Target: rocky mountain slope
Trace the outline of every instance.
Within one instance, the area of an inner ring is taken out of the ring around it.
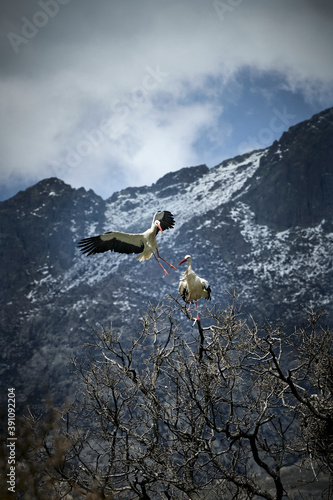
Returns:
[[[202,165],[169,173],[150,186],[125,189],[104,200],[90,190],[72,188],[57,178],[46,179],[0,204],[1,244],[1,357],[0,374],[5,385],[16,387],[18,404],[34,404],[49,395],[57,402],[62,401],[73,392],[74,383],[70,361],[72,356],[84,356],[83,344],[88,340],[96,324],[111,325],[124,335],[135,335],[139,327],[138,321],[149,300],[156,303],[170,294],[176,297],[181,268],[166,277],[154,259],[144,263],[137,262],[133,255],[102,254],[88,257],[80,253],[76,246],[78,239],[110,230],[141,231],[149,228],[154,212],[159,209],[172,211],[176,221],[175,228],[158,236],[161,255],[176,265],[188,252],[193,256],[193,268],[210,282],[213,302],[223,307],[230,301],[226,290],[238,289],[245,314],[251,314],[258,320],[283,321],[290,326],[299,321],[304,307],[325,307],[332,323],[333,314],[333,107],[293,127],[269,148],[224,161],[212,169]]]

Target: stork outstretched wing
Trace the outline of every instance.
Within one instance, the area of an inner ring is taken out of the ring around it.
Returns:
[[[134,234],[118,232],[108,232],[101,235],[83,239],[78,242],[79,247],[82,252],[88,255],[110,251],[129,254],[133,253],[138,254],[144,250],[144,242],[141,234]]]

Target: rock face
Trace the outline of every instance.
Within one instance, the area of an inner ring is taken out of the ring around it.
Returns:
[[[58,405],[76,388],[70,362],[72,356],[84,356],[83,344],[89,339],[96,324],[111,325],[122,335],[135,336],[139,328],[138,320],[149,300],[157,303],[169,294],[175,296],[182,269],[171,272],[166,278],[154,259],[144,263],[137,262],[134,257],[109,253],[87,257],[78,251],[76,244],[79,239],[109,230],[142,231],[149,227],[155,210],[171,210],[176,220],[175,228],[158,235],[160,254],[175,265],[187,254],[192,254],[194,269],[211,283],[213,302],[224,308],[230,299],[226,291],[235,287],[241,295],[244,314],[252,314],[256,320],[284,321],[288,325],[296,324],[303,309],[310,306],[327,308],[328,322],[332,322],[333,302],[332,267],[333,255],[333,107],[293,127],[269,148],[227,160],[212,169],[202,165],[169,173],[150,186],[130,187],[104,200],[91,191],[72,188],[56,178],[46,179],[0,204],[1,238],[1,356],[0,373],[5,385],[15,386],[19,405],[39,403],[43,397],[51,396]]]
[[[258,222],[281,230],[293,227],[310,227],[318,224],[324,219],[328,221],[332,220],[333,206],[333,148],[332,139],[333,133],[332,108],[316,115],[309,121],[303,122],[290,128],[288,132],[284,133],[279,142],[274,142],[263,159],[256,174],[259,178],[258,184],[249,190],[247,200],[251,208],[255,212]]]

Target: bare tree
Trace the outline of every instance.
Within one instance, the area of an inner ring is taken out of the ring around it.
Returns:
[[[265,499],[270,500],[310,498],[310,490],[318,498],[330,498],[332,483],[333,407],[332,402],[333,376],[332,331],[320,326],[321,314],[309,310],[306,324],[289,334],[281,325],[259,326],[255,321],[247,322],[237,309],[234,297],[227,310],[208,309],[196,326],[185,307],[171,297],[166,304],[150,305],[131,340],[111,329],[100,328],[94,332],[94,339],[87,347],[89,355],[85,362],[73,361],[81,381],[81,391],[74,406],[62,416],[66,424],[63,432],[61,468],[57,465],[55,478],[58,484],[69,485],[72,498],[147,499]],[[57,447],[49,436],[38,446],[49,458],[56,454]]]

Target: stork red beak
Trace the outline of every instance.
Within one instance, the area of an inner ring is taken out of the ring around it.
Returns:
[[[179,262],[178,266],[186,262],[186,259],[185,258]]]
[[[158,227],[162,234],[164,234],[160,224],[158,224]]]

